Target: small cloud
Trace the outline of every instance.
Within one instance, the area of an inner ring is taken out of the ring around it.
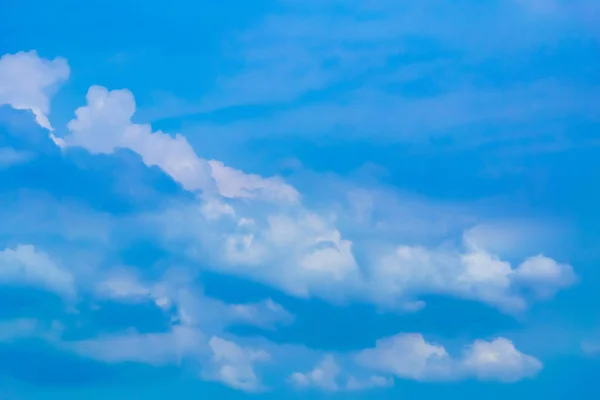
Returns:
[[[0,147],[0,169],[12,166],[13,165],[25,163],[31,160],[34,156],[30,153],[16,150],[10,147]]]
[[[339,388],[337,382],[336,382],[340,373],[340,368],[333,357],[332,355],[327,355],[317,364],[313,370],[305,373],[295,372],[290,377],[290,382],[297,387],[303,388],[310,387],[316,387],[328,391],[337,391]]]
[[[212,352],[212,371],[206,376],[210,379],[217,380],[227,385],[240,390],[251,392],[262,390],[263,386],[254,368],[254,363],[269,361],[270,355],[265,351],[242,347],[235,343],[215,336],[210,339],[209,346]]]
[[[66,59],[58,57],[51,60],[40,58],[34,50],[29,52],[19,52],[15,54],[5,54],[0,59],[0,105],[8,105],[17,110],[29,110],[34,114],[37,122],[42,127],[52,131],[53,129],[48,119],[50,108],[50,96],[55,88],[69,77],[70,69]]]
[[[73,276],[67,271],[63,269],[53,262],[47,254],[39,251],[33,245],[19,245],[13,248],[8,248],[0,252],[0,284],[10,284],[25,285],[40,288],[68,297],[72,297],[75,293],[75,285]]]

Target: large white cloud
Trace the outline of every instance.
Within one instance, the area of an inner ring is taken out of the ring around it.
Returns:
[[[229,167],[218,161],[201,159],[183,136],[152,131],[151,125],[133,124],[131,119],[135,111],[135,102],[131,92],[124,90],[109,91],[103,87],[92,86],[87,93],[87,105],[76,110],[76,117],[68,124],[69,134],[56,142],[63,147],[78,146],[95,153],[110,153],[121,147],[138,153],[148,166],[157,166],[188,190],[200,194],[197,204],[177,206],[152,219],[165,234],[166,240],[180,251],[183,244],[185,254],[202,261],[204,265],[218,271],[245,277],[271,285],[295,296],[316,296],[333,300],[360,299],[391,307],[417,309],[424,304],[417,299],[423,294],[440,293],[484,302],[507,311],[518,311],[526,308],[530,291],[539,297],[546,297],[575,282],[571,267],[542,256],[531,258],[516,269],[496,255],[477,245],[473,232],[466,232],[463,244],[456,246],[426,247],[391,243],[387,240],[370,247],[360,242],[355,243],[345,237],[336,225],[336,216],[332,213],[316,213],[303,205],[299,191],[279,178],[265,178]],[[357,262],[356,249],[363,254],[362,263]]]
[[[356,361],[363,366],[404,379],[412,379],[422,381],[463,379],[473,377],[483,380],[514,381],[534,376],[542,369],[542,363],[533,357],[518,351],[510,340],[503,338],[497,338],[491,341],[478,340],[466,348],[460,357],[452,357],[442,345],[427,342],[421,334],[412,333],[408,334],[399,334],[395,336],[378,340],[374,348],[363,350],[356,355]]]
[[[34,50],[29,52],[19,52],[15,54],[5,54],[0,59],[0,105],[8,105],[19,110],[30,110],[35,116],[37,123],[45,129],[53,130],[48,118],[50,110],[50,97],[57,85],[69,78],[70,70],[67,61],[63,58],[58,57],[51,60],[40,58]]]

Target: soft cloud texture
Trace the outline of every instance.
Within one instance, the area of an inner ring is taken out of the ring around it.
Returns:
[[[217,32],[227,23],[204,24],[186,8],[174,20],[182,23],[191,15],[194,25],[208,27],[212,35],[189,35],[168,27],[151,43],[148,54],[165,54],[163,63],[140,54],[122,56],[119,73],[98,74],[106,49],[92,45],[92,27],[81,39],[87,50],[71,47],[67,55],[81,70],[69,93],[83,98],[82,91],[95,81],[107,86],[89,86],[84,102],[66,126],[43,138],[45,147],[8,127],[0,148],[0,287],[6,307],[0,319],[0,354],[19,377],[20,353],[36,354],[40,348],[101,367],[101,371],[127,371],[134,363],[146,371],[181,372],[196,385],[207,379],[243,392],[314,389],[334,393],[410,385],[402,380],[513,382],[533,377],[542,369],[542,357],[519,333],[504,328],[527,324],[526,312],[534,301],[547,301],[579,280],[564,251],[553,252],[544,235],[551,229],[525,220],[506,222],[513,203],[504,199],[506,212],[488,198],[507,189],[485,191],[452,169],[428,167],[439,148],[454,150],[464,135],[470,145],[529,137],[534,148],[541,136],[578,136],[598,122],[595,70],[556,61],[564,55],[576,65],[594,64],[581,55],[594,46],[597,6],[590,1],[280,1],[266,16],[255,11],[266,5],[253,5],[237,15],[245,24],[229,41],[228,56],[211,64],[197,58],[198,50],[219,47],[223,39]],[[0,59],[0,105],[31,111],[39,125],[54,132],[48,117],[54,89],[70,76],[65,58],[43,59],[35,52],[7,54]],[[170,116],[202,112],[191,125],[183,119],[150,125],[129,89],[109,90],[121,86],[127,72],[136,77],[157,76],[156,88],[131,81],[144,107],[158,86],[169,87],[169,78],[185,84],[187,96],[199,96],[195,84],[205,78],[216,82],[214,86],[205,82],[201,105],[174,100]],[[423,155],[428,172],[411,174],[420,152],[393,147],[389,154],[371,145],[382,140],[424,143],[433,150]],[[385,167],[373,166],[379,173],[349,174],[348,170],[366,161],[394,166],[397,159],[408,157],[394,172],[408,179],[383,178]],[[119,25],[132,32],[150,32],[132,20],[98,33],[103,39],[117,38],[120,47],[140,47],[128,42]],[[262,164],[243,159],[244,151],[233,149],[260,135]],[[293,158],[293,174],[277,177],[278,160],[268,159],[274,152]],[[424,339],[435,332],[440,341],[480,338],[458,350]],[[539,220],[552,217],[536,195],[524,200],[535,207],[540,203]],[[431,301],[431,307],[418,314],[427,300],[441,295],[469,301]],[[60,305],[29,301],[39,290]],[[180,47],[158,50],[172,31]],[[53,113],[63,113],[72,99],[61,100]],[[171,60],[184,52],[190,58],[184,65]],[[583,351],[597,353],[596,342],[586,342]],[[222,146],[220,159],[212,159],[209,150]],[[223,396],[205,384],[207,398]],[[413,332],[386,337],[400,326]],[[541,309],[553,316],[549,306],[531,307],[531,315]],[[362,140],[346,153],[348,139]],[[290,135],[298,135],[303,143],[287,143]],[[320,147],[335,138],[331,153]],[[205,42],[207,36],[218,38],[218,47]],[[568,51],[574,41],[580,58]],[[156,4],[145,4],[144,12],[150,14]],[[98,387],[108,387],[96,371]],[[149,76],[130,66],[142,64]],[[471,164],[459,160],[457,170]],[[218,65],[213,77],[208,64]]]
[[[70,272],[61,268],[52,261],[47,254],[36,250],[35,246],[29,245],[20,245],[13,248],[8,248],[0,252],[0,284],[9,285],[26,286],[30,286],[50,291],[66,297],[72,297],[75,293],[74,279]]]
[[[212,337],[208,343],[212,352],[212,356],[211,360],[214,368],[214,373],[207,375],[212,378],[235,388],[247,391],[253,391],[260,390],[262,386],[259,379],[256,374],[254,368],[254,363],[264,362],[270,359],[269,354],[262,350],[257,350],[241,347],[235,343],[218,337]]]
[[[53,130],[48,118],[50,110],[50,97],[57,85],[69,78],[70,69],[66,60],[59,57],[49,60],[39,57],[35,51],[3,55],[0,59],[0,105],[7,105],[19,110],[29,110],[34,114],[38,124],[44,128]]]
[[[543,365],[533,357],[519,352],[510,340],[503,338],[498,338],[489,342],[481,340],[476,341],[466,349],[461,358],[453,358],[443,346],[427,342],[421,334],[400,334],[395,336],[379,340],[374,348],[364,350],[356,355],[356,361],[363,366],[379,371],[392,374],[399,378],[412,379],[421,381],[436,380],[451,380],[472,377],[487,380],[514,381],[530,377],[538,373]]]

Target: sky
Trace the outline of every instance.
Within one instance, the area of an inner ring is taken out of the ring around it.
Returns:
[[[205,398],[210,399],[529,399],[599,399],[600,359],[600,191],[595,187],[600,178],[600,3],[594,0],[393,1],[319,0],[192,1],[4,0],[0,14],[0,398],[4,400]]]

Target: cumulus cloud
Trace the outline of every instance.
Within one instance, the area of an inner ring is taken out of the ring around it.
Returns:
[[[539,257],[535,269],[531,260],[516,269],[498,256],[472,244],[472,235],[465,238],[463,247],[441,249],[401,245],[390,251],[385,250],[389,245],[364,248],[345,237],[336,225],[336,215],[313,212],[302,204],[299,191],[279,178],[266,178],[237,170],[215,160],[206,160],[198,156],[183,136],[152,131],[151,125],[133,124],[131,119],[135,111],[135,103],[132,93],[126,90],[110,90],[94,85],[88,90],[86,106],[77,109],[75,118],[68,125],[69,131],[59,145],[83,147],[93,153],[112,153],[118,148],[129,149],[139,154],[146,165],[159,167],[189,191],[201,194],[194,204],[184,207],[180,204],[158,216],[152,216],[152,223],[157,222],[167,241],[177,246],[186,245],[186,255],[199,259],[211,258],[207,266],[220,272],[242,276],[271,285],[295,296],[316,296],[330,300],[361,299],[393,307],[417,309],[424,305],[415,298],[422,294],[439,293],[481,301],[508,311],[523,310],[528,301],[519,289],[534,291],[540,297],[547,297],[572,283],[567,276],[571,266],[556,263],[553,273],[549,257],[542,268]],[[355,258],[355,248],[367,253],[366,265],[360,265]]]
[[[542,255],[530,257],[520,264],[514,272],[514,280],[520,284],[528,287],[541,297],[551,297],[558,291],[571,285],[576,282],[576,276],[571,266],[567,264],[561,264],[550,258]]]
[[[194,192],[199,191],[212,195],[216,192],[226,198],[255,198],[271,201],[296,202],[298,194],[293,188],[277,178],[263,178],[257,175],[244,173],[227,166],[218,161],[209,161],[199,157],[185,138],[178,134],[172,135],[159,131],[153,132],[150,125],[132,123],[131,119],[135,112],[136,107],[133,94],[126,89],[110,91],[101,86],[92,86],[86,95],[87,105],[76,109],[76,118],[68,123],[69,134],[65,137],[56,139],[56,143],[61,147],[75,146],[84,148],[94,154],[108,154],[120,149],[128,149],[140,155],[146,165],[160,168],[186,189]]]
[[[9,285],[19,285],[35,287],[53,292],[63,296],[70,297],[75,294],[74,278],[71,273],[63,269],[54,263],[47,254],[37,250],[33,245],[19,245],[13,248],[8,248],[0,252],[0,284]]]
[[[536,375],[542,368],[542,363],[535,358],[518,351],[510,340],[503,338],[498,338],[488,342],[481,340],[477,340],[467,350],[464,355],[462,362],[466,370],[475,375],[478,379],[485,380],[497,380],[511,382]]]
[[[400,246],[383,256],[373,264],[371,274],[374,296],[384,303],[392,301],[403,296],[411,297],[416,294],[443,293],[469,299],[481,301],[509,312],[522,311],[527,305],[527,291],[533,291],[540,296],[549,297],[559,290],[575,283],[575,275],[570,265],[558,263],[552,259],[540,255],[528,258],[516,267],[482,248],[474,247],[467,242],[463,249],[441,247],[432,249],[419,246]]]
[[[5,54],[0,59],[0,105],[8,105],[17,110],[29,110],[34,114],[38,124],[44,128],[53,130],[48,118],[50,110],[50,98],[55,88],[69,77],[70,71],[67,61],[63,58],[58,57],[51,60],[40,58],[34,50],[29,52],[19,52],[15,54]]]
[[[398,377],[419,380],[440,379],[444,378],[450,373],[449,366],[451,359],[443,346],[427,343],[421,334],[401,334],[389,338],[378,340],[375,348],[363,350],[356,357],[356,361],[365,367],[393,374]]]
[[[306,373],[295,372],[290,377],[291,383],[299,387],[306,387],[313,386],[328,391],[334,391],[338,390],[337,378],[340,373],[340,368],[333,357],[334,356],[328,355],[316,365],[314,369]]]
[[[216,336],[210,339],[209,344],[212,354],[211,360],[213,369],[207,376],[210,379],[218,380],[234,388],[246,391],[255,391],[263,389],[262,385],[259,378],[256,373],[254,364],[270,360],[269,354],[263,350],[258,350],[242,347],[235,343]]]
[[[355,358],[358,363],[368,368],[393,375],[399,378],[422,381],[462,379],[472,377],[483,380],[514,381],[534,376],[541,370],[543,364],[533,357],[519,352],[510,340],[503,338],[497,338],[489,342],[482,340],[475,341],[472,345],[467,347],[461,357],[452,357],[442,345],[427,342],[421,334],[411,333],[409,334],[399,334],[395,336],[378,340],[374,348],[364,350],[357,354]]]

